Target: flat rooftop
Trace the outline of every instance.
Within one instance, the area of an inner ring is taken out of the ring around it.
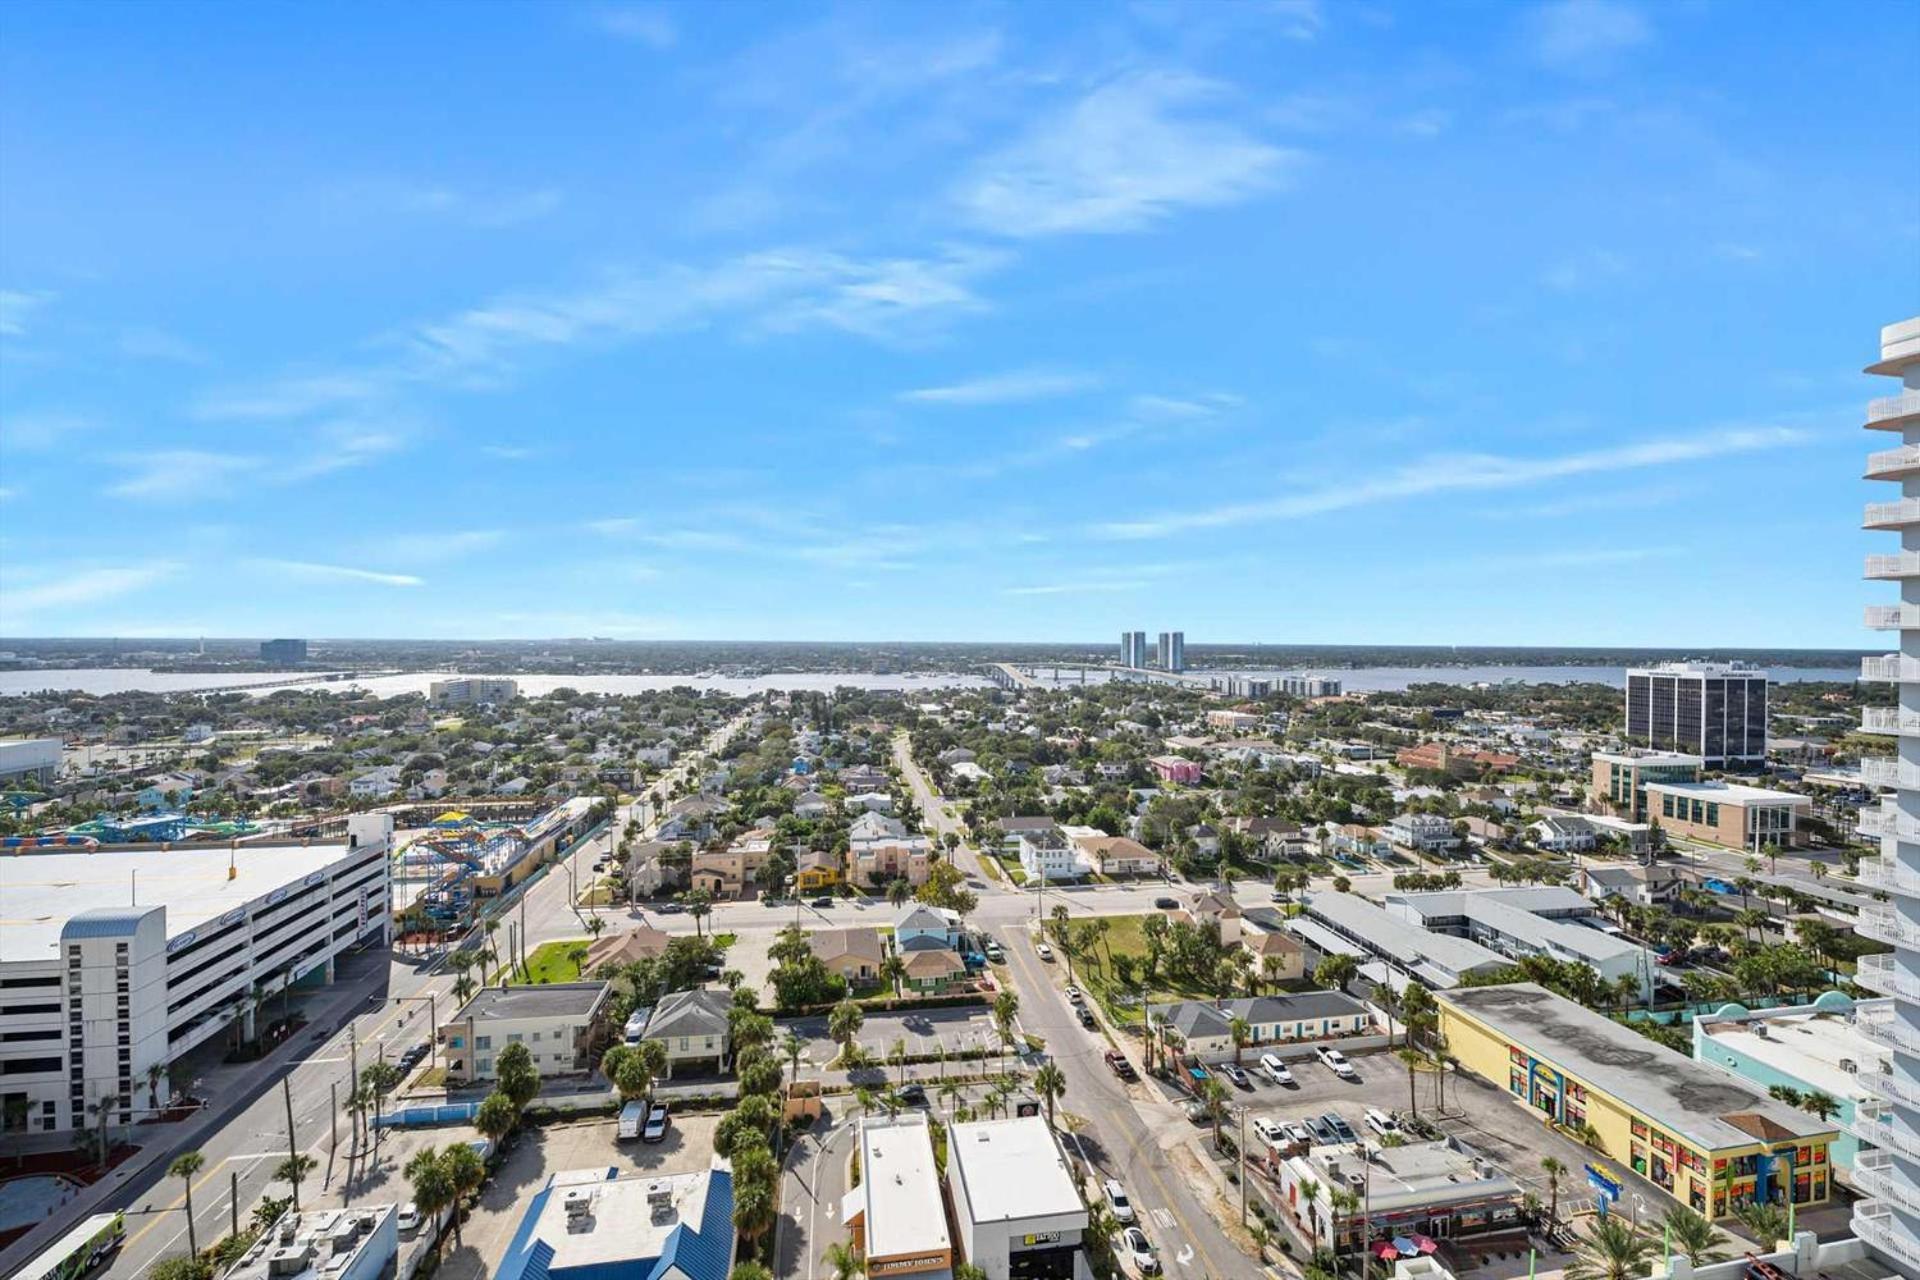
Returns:
[[[228,1280],[318,1280],[341,1275],[364,1251],[373,1250],[390,1259],[397,1250],[394,1204],[383,1204],[344,1209],[311,1211],[283,1217],[279,1229],[262,1235],[235,1266],[224,1275]],[[305,1265],[295,1271],[284,1260],[290,1257],[303,1258]],[[279,1254],[283,1259],[281,1268],[274,1268],[270,1260]],[[293,1227],[291,1241],[283,1233],[287,1226]]]
[[[675,1175],[618,1177],[613,1167],[556,1172],[532,1199],[496,1276],[501,1280],[572,1273],[604,1275],[627,1274],[618,1268],[654,1263],[668,1252],[689,1248],[706,1255],[708,1246],[732,1248],[730,1173],[721,1168]],[[724,1274],[726,1258],[723,1252],[719,1267],[703,1274]],[[569,1201],[577,1196],[581,1209],[570,1214]],[[702,1274],[689,1265],[688,1274]],[[646,1268],[632,1272],[645,1277]]]
[[[1715,1046],[1722,1046],[1801,1081],[1837,1099],[1859,1100],[1869,1096],[1863,1077],[1883,1070],[1890,1056],[1886,1049],[1863,1035],[1847,1017],[1837,1012],[1807,1010],[1763,1017],[1718,1019],[1704,1014],[1696,1024],[1702,1034],[1696,1041],[1696,1056],[1713,1063]],[[1854,1063],[1858,1071],[1848,1072],[1839,1065],[1843,1059]],[[1765,1026],[1765,1035],[1756,1032],[1759,1026]]]
[[[1627,1027],[1530,983],[1456,989],[1435,994],[1436,999],[1473,1017],[1502,1036],[1643,1114],[1657,1126],[1705,1152],[1793,1138],[1804,1139],[1837,1134],[1837,1126],[1769,1098],[1763,1091],[1719,1067],[1704,1064],[1661,1047]]]
[[[1503,968],[1510,962],[1477,942],[1411,927],[1408,921],[1354,894],[1320,891],[1301,896],[1307,911],[1361,942],[1374,953],[1390,959],[1410,971],[1457,975],[1477,970]],[[1295,928],[1310,941],[1316,941],[1311,934]]]
[[[842,1220],[863,1212],[866,1256],[881,1259],[950,1249],[951,1243],[926,1114],[911,1111],[894,1118],[868,1117],[860,1125],[861,1183],[847,1194]]]
[[[608,983],[592,981],[483,988],[455,1015],[455,1019],[531,1019],[547,1017],[587,1016],[604,996]]]
[[[1513,1179],[1457,1139],[1407,1143],[1398,1147],[1380,1147],[1365,1143],[1315,1147],[1295,1161],[1306,1166],[1322,1186],[1342,1187],[1346,1173],[1366,1171],[1369,1183],[1368,1196],[1373,1211],[1382,1212],[1483,1200],[1518,1199],[1523,1191]]]
[[[1074,1214],[1086,1214],[1072,1177],[1043,1117],[1031,1116],[952,1125],[948,1172],[964,1184],[974,1222],[998,1222]]]
[[[1810,807],[1812,802],[1810,797],[1789,792],[1725,782],[1663,783],[1648,782],[1645,789],[1650,793],[1668,793],[1688,796],[1708,801],[1738,805],[1767,804],[1787,804]]]
[[[1541,950],[1560,949],[1597,966],[1635,957],[1644,949],[1628,940],[1579,922],[1596,911],[1593,904],[1576,892],[1562,887],[1534,887],[1530,888],[1450,891],[1430,893],[1390,893],[1383,898],[1389,910],[1427,929],[1430,921],[1456,917]],[[1548,911],[1573,918],[1552,918]]]
[[[183,846],[170,849],[54,853],[18,852],[0,854],[0,963],[57,959],[60,931],[72,916],[95,908],[165,905],[168,938],[176,937],[349,857],[345,841],[308,844]],[[229,859],[237,874],[228,879]]]

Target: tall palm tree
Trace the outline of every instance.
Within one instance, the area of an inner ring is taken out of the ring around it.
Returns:
[[[1557,1225],[1557,1211],[1560,1180],[1567,1172],[1567,1165],[1555,1156],[1546,1156],[1541,1161],[1541,1169],[1547,1176],[1550,1195],[1548,1212],[1549,1226]]]
[[[789,1089],[797,1082],[797,1070],[799,1061],[803,1054],[807,1042],[793,1031],[789,1029],[782,1040],[782,1050],[789,1063],[790,1070]]]
[[[1672,1246],[1696,1268],[1711,1262],[1720,1261],[1729,1255],[1723,1246],[1730,1242],[1724,1232],[1710,1221],[1686,1205],[1675,1204],[1666,1213],[1664,1223]]]
[[[1343,1217],[1350,1221],[1351,1215],[1361,1208],[1361,1197],[1354,1192],[1343,1188],[1335,1188],[1329,1192],[1331,1248],[1334,1254],[1337,1274],[1339,1250]],[[1361,1249],[1365,1248],[1366,1242],[1361,1240]]]
[[[1655,1248],[1653,1240],[1639,1232],[1633,1224],[1616,1215],[1590,1220],[1573,1260],[1565,1269],[1566,1280],[1638,1280],[1647,1275]]]
[[[957,1079],[943,1079],[938,1089],[938,1096],[946,1102],[949,1121],[953,1116],[955,1103],[964,1096],[964,1089]]]
[[[1252,1031],[1251,1024],[1243,1018],[1235,1016],[1229,1019],[1229,1032],[1234,1050],[1234,1061],[1236,1065],[1240,1064],[1244,1049],[1251,1039]]]
[[[204,1168],[206,1162],[204,1157],[198,1150],[184,1152],[175,1157],[168,1166],[168,1174],[181,1179],[183,1183],[190,1253],[193,1257],[198,1257],[197,1234],[192,1196],[194,1176]]]
[[[1067,1091],[1067,1081],[1063,1072],[1056,1063],[1047,1062],[1036,1071],[1033,1081],[1034,1090],[1039,1093],[1045,1102],[1049,1127],[1053,1125],[1056,1100]]]
[[[822,1256],[822,1262],[827,1269],[830,1280],[851,1280],[866,1273],[866,1265],[863,1257],[850,1243],[837,1241],[828,1245]]]

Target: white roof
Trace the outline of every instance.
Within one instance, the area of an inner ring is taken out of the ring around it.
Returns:
[[[56,960],[61,929],[71,917],[89,909],[165,905],[167,937],[174,938],[349,857],[344,841],[306,844],[187,847],[169,849],[56,853],[12,853],[0,855],[0,961]],[[229,858],[237,874],[228,879]]]
[[[948,1162],[951,1176],[958,1177],[964,1185],[974,1224],[1086,1213],[1072,1177],[1043,1117],[1031,1116],[952,1125]]]
[[[1757,1014],[1749,1020],[1722,1020],[1708,1015],[1698,1024],[1703,1034],[1696,1038],[1695,1057],[1724,1066],[1732,1066],[1725,1054],[1715,1055],[1716,1045],[1756,1061],[1837,1099],[1859,1100],[1871,1096],[1865,1077],[1885,1069],[1890,1053],[1866,1037],[1842,1014],[1803,1008],[1787,1014]],[[1840,1066],[1842,1059],[1851,1061],[1857,1070],[1850,1072]],[[1755,1033],[1756,1024],[1767,1028],[1764,1036]]]
[[[926,1114],[915,1112],[893,1117],[868,1117],[860,1123],[861,1184],[846,1195],[843,1222],[863,1213],[866,1253],[871,1259],[947,1250],[951,1246]]]
[[[1811,807],[1811,799],[1806,796],[1788,792],[1733,783],[1718,782],[1664,783],[1648,782],[1645,789],[1652,793],[1668,792],[1714,802],[1738,805],[1771,804],[1787,804],[1805,807]]]

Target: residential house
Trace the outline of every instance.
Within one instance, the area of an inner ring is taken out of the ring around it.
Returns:
[[[587,981],[520,986],[484,987],[438,1029],[449,1083],[462,1085],[495,1079],[496,1056],[510,1043],[524,1043],[542,1076],[577,1074],[590,1070],[589,1052],[596,1047],[601,1021],[608,1001],[609,983]]]
[[[1241,909],[1232,897],[1224,891],[1214,889],[1195,892],[1177,915],[1189,923],[1199,926],[1211,924],[1217,926],[1222,943],[1230,946],[1241,939]]]
[[[636,898],[652,897],[667,889],[687,886],[689,868],[671,857],[673,842],[655,840],[641,843],[631,850],[627,870],[630,894]]]
[[[1161,868],[1160,855],[1132,838],[1120,836],[1108,836],[1096,829],[1088,829],[1094,834],[1086,838],[1074,837],[1075,850],[1100,874],[1108,877],[1157,874]]]
[[[1242,711],[1227,709],[1217,709],[1206,712],[1206,721],[1209,727],[1239,733],[1259,728],[1263,720],[1259,715]]]
[[[966,981],[967,973],[964,963],[955,952],[940,947],[903,951],[905,970],[905,987],[920,995],[941,994]]]
[[[974,763],[977,759],[976,753],[969,749],[962,747],[956,747],[940,753],[936,758],[938,763],[951,768],[954,764],[965,763]]]
[[[1029,880],[1042,879],[1051,882],[1078,878],[1085,873],[1075,849],[1061,830],[1025,830],[1019,837],[1020,860],[1023,871]]]
[[[1057,824],[1053,818],[1046,816],[1014,816],[998,819],[997,826],[1000,834],[1002,851],[1017,856],[1021,833],[1029,831],[1055,831]]]
[[[1666,866],[1609,865],[1579,868],[1577,886],[1582,894],[1597,903],[1603,903],[1610,898],[1619,898],[1642,906],[1669,905],[1675,900],[1684,883],[1676,869]]]
[[[869,765],[859,765],[841,769],[836,779],[848,794],[861,794],[884,790],[888,784],[888,776],[884,771]]]
[[[349,795],[355,799],[384,799],[397,793],[400,788],[400,767],[388,765],[375,768],[353,778],[349,784]]]
[[[701,1068],[723,1073],[729,1066],[729,1014],[732,1007],[731,993],[724,989],[700,988],[671,994],[652,1010],[646,1023],[642,1038],[661,1041],[667,1052],[667,1078]]]
[[[1270,863],[1281,859],[1309,856],[1313,851],[1316,843],[1313,834],[1296,822],[1276,817],[1237,817],[1225,818],[1221,827],[1242,836],[1249,856],[1256,860]]]
[[[905,906],[894,922],[894,940],[896,948],[903,952],[914,949],[941,948],[957,951],[963,944],[964,934],[959,915],[951,910],[913,902]]]
[[[903,879],[914,888],[926,883],[932,866],[931,848],[925,837],[913,836],[850,844],[847,856],[849,882],[857,886],[879,888],[896,879]]]
[[[422,773],[408,790],[408,798],[417,800],[437,798],[445,794],[449,786],[449,775],[444,768],[433,768]]]
[[[1420,852],[1443,852],[1457,848],[1461,841],[1454,833],[1451,819],[1443,815],[1412,812],[1405,812],[1393,818],[1387,826],[1385,833],[1392,843]]]
[[[1125,780],[1129,775],[1131,767],[1126,761],[1108,761],[1104,760],[1095,763],[1095,772],[1098,777],[1104,780]]]
[[[1547,814],[1529,825],[1528,831],[1534,843],[1543,849],[1554,852],[1584,852],[1592,850],[1597,845],[1597,834],[1593,826],[1578,815],[1566,814]]]
[[[823,817],[830,811],[831,805],[825,796],[813,791],[806,791],[795,797],[793,805],[793,814],[803,819],[814,819]]]
[[[610,933],[591,942],[582,971],[591,975],[606,963],[631,964],[644,959],[657,958],[665,954],[669,939],[666,933],[649,925],[640,925],[622,932]]]
[[[694,888],[704,890],[717,898],[738,898],[744,895],[771,853],[773,832],[765,828],[756,828],[742,834],[723,849],[701,851],[693,857],[691,869],[691,883]]]
[[[1391,855],[1392,849],[1390,841],[1376,828],[1361,824],[1341,824],[1333,828],[1329,843],[1332,851],[1336,854],[1367,858],[1385,858]]]
[[[849,841],[855,845],[865,842],[898,841],[907,838],[908,834],[904,823],[891,817],[867,811],[853,820],[849,828]]]
[[[883,941],[877,929],[870,927],[850,927],[814,931],[808,935],[808,942],[814,954],[827,968],[855,986],[870,986],[880,982],[880,969],[884,959]]]
[[[184,808],[191,799],[194,792],[194,781],[182,774],[167,774],[158,778],[135,793],[136,804],[142,811],[151,812],[163,810]]]
[[[964,761],[951,766],[949,772],[955,780],[977,783],[984,781],[989,776],[983,767],[976,763]],[[1015,772],[1009,765],[1009,773]]]
[[[1202,768],[1199,763],[1179,756],[1154,756],[1148,762],[1153,772],[1164,782],[1192,785],[1198,783],[1202,775]]]
[[[1464,805],[1485,807],[1502,816],[1514,813],[1517,807],[1511,795],[1497,787],[1483,785],[1460,790],[1457,799]]]
[[[884,791],[873,791],[856,794],[849,794],[844,802],[849,811],[858,810],[870,813],[889,815],[894,812],[894,801],[892,795]]]
[[[808,850],[801,854],[796,864],[795,887],[797,892],[808,893],[831,889],[844,882],[844,865],[841,859],[826,850]]]
[[[1237,1018],[1247,1024],[1248,1046],[1331,1039],[1366,1034],[1373,1029],[1372,1015],[1362,1002],[1339,992],[1325,990],[1218,1001],[1187,1001],[1149,1006],[1147,1013],[1153,1026],[1172,1032],[1190,1055],[1207,1060],[1230,1056],[1235,1052],[1230,1023]]]
[[[1277,929],[1260,929],[1248,927],[1241,931],[1241,944],[1254,958],[1253,972],[1264,979],[1281,981],[1298,980],[1305,976],[1305,954],[1303,946],[1291,934]],[[1270,958],[1273,962],[1271,969],[1266,963]]]
[[[1195,852],[1202,857],[1216,857],[1220,851],[1220,840],[1218,831],[1209,823],[1197,823],[1188,827],[1185,833],[1188,838],[1193,841]]]
[[[1510,754],[1466,748],[1456,748],[1446,742],[1430,742],[1414,747],[1400,749],[1395,755],[1396,763],[1404,768],[1428,770],[1462,776],[1471,776],[1483,772],[1494,773],[1512,770],[1520,764],[1519,758]]]

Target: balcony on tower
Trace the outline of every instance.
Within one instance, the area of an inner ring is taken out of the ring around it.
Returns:
[[[1883,853],[1861,859],[1856,882],[1862,887],[1892,893],[1920,895],[1920,872],[1903,865]],[[1889,831],[1882,834],[1893,834]]]
[[[1896,501],[1866,504],[1863,528],[1882,530],[1899,530],[1920,522],[1920,499],[1904,498]]]
[[[1910,1213],[1920,1214],[1920,1188],[1903,1176],[1890,1151],[1877,1149],[1862,1151],[1856,1157],[1852,1172],[1855,1189],[1862,1195],[1878,1200],[1892,1201]]]
[[[1920,736],[1920,711],[1912,711],[1896,708],[1865,708],[1862,712],[1862,732],[1873,734],[1911,736]]]
[[[1907,1268],[1920,1269],[1920,1242],[1893,1211],[1893,1206],[1887,1201],[1875,1199],[1856,1202],[1851,1224],[1857,1236],[1873,1248]]]
[[[1903,603],[1895,605],[1880,605],[1868,606],[1865,610],[1865,626],[1870,629],[1889,630],[1900,630],[1920,627],[1920,604]]]
[[[1903,552],[1894,554],[1867,555],[1865,565],[1865,577],[1874,580],[1897,580],[1920,576],[1920,552]]]
[[[1920,658],[1898,654],[1881,655],[1861,659],[1861,679],[1865,681],[1888,682],[1920,681]]]
[[[1920,445],[1908,444],[1870,454],[1864,478],[1874,480],[1900,480],[1915,474],[1920,474]]]
[[[1863,957],[1858,963],[1857,978],[1859,984],[1882,994],[1910,1000],[1920,1000],[1920,978],[1900,968],[1896,962],[1896,956],[1883,954]]]
[[[1907,389],[1899,393],[1871,400],[1867,407],[1865,427],[1872,430],[1901,430],[1907,425],[1920,423],[1920,390]]]
[[[1879,941],[1920,951],[1920,924],[1904,916],[1895,908],[1889,905],[1862,906],[1857,919],[1857,933]]]

